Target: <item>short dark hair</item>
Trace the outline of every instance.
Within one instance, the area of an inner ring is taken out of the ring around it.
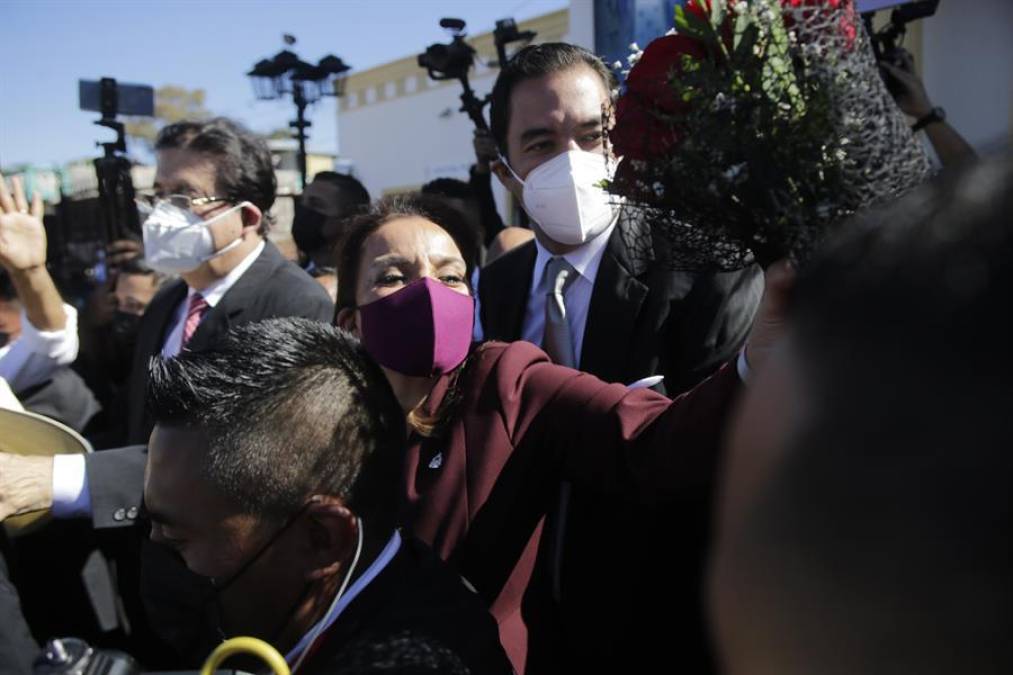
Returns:
[[[526,46],[518,51],[499,72],[491,94],[490,114],[491,132],[503,155],[507,156],[507,137],[510,115],[510,101],[513,90],[519,83],[582,65],[589,67],[598,75],[610,97],[617,84],[614,74],[600,58],[585,48],[573,44],[557,42]]]
[[[312,493],[340,497],[358,516],[393,527],[399,506],[400,474],[406,436],[404,415],[382,371],[368,357],[355,338],[335,327],[303,318],[277,318],[234,327],[210,350],[182,353],[175,359],[152,358],[147,401],[157,425],[200,430],[206,434],[209,448],[202,468],[212,485],[247,512],[261,517],[282,519],[293,514]]]
[[[349,217],[370,204],[370,195],[360,181],[353,176],[332,171],[321,171],[314,175],[313,183],[320,182],[329,184],[335,188],[333,203],[326,204],[329,208],[326,215],[333,218],[340,218]],[[313,204],[304,204],[305,208],[313,209]]]
[[[1013,357],[1006,328],[1013,317],[1013,163],[1006,159],[945,176],[849,227],[802,272],[794,297],[787,345],[807,411],[793,427],[780,461],[737,535],[728,559],[748,560],[749,578],[742,583],[761,594],[743,602],[768,608],[778,650],[799,659],[803,651],[781,640],[789,634],[834,669],[814,662],[800,669],[816,672],[868,672],[888,663],[898,672],[1013,672],[1013,653],[1006,646],[1013,625],[1007,599],[1013,589],[1010,550],[1013,428],[1008,421],[1013,405]]]
[[[476,199],[476,195],[470,184],[464,181],[458,179],[446,177],[440,177],[426,183],[420,189],[420,193],[426,195],[433,195],[465,200],[471,200]]]
[[[202,153],[215,158],[216,172],[216,192],[235,203],[249,201],[264,213],[260,234],[266,234],[270,223],[269,211],[275,200],[277,188],[277,181],[270,152],[264,139],[234,121],[224,117],[217,117],[212,119],[199,121],[183,121],[168,125],[159,132],[155,145],[156,151],[166,149],[179,149]]]
[[[340,242],[337,251],[338,292],[336,310],[356,307],[355,291],[360,270],[362,250],[366,239],[384,224],[402,217],[419,217],[427,219],[444,229],[451,237],[461,252],[467,267],[466,283],[470,286],[471,274],[479,259],[479,246],[476,233],[462,213],[433,196],[410,193],[390,197],[379,201],[365,213],[354,218],[350,223],[344,239]]]

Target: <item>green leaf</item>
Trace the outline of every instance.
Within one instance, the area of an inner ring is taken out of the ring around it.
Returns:
[[[750,59],[758,37],[758,29],[754,24],[748,24],[741,34],[736,32],[733,53],[735,61],[742,63],[746,62]]]
[[[675,22],[678,33],[698,40],[706,44],[713,40],[713,31],[709,23],[701,19],[694,14],[686,11],[680,4],[675,7]]]
[[[725,17],[725,0],[710,0],[710,23],[715,30],[719,29],[723,22]]]

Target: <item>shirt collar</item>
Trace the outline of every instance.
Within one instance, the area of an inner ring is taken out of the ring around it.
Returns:
[[[615,218],[608,228],[600,234],[572,251],[561,256],[584,278],[593,284],[603,255],[609,239],[616,225],[618,218]],[[545,248],[536,236],[535,243],[537,252],[536,257],[532,289],[541,289],[543,283],[546,266],[550,259],[556,256]]]
[[[209,306],[214,308],[226,293],[253,264],[266,247],[266,241],[262,241],[235,267],[223,277],[216,280],[199,292]],[[188,298],[198,291],[190,288],[188,294]]]

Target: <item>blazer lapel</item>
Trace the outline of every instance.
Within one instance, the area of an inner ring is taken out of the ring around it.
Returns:
[[[625,383],[628,350],[632,343],[636,320],[649,289],[630,272],[619,227],[613,231],[602,258],[594,285],[585,330],[579,369],[591,373],[606,381]]]
[[[484,288],[480,277],[479,286],[483,304],[482,313],[484,337],[489,340],[514,341],[520,339],[523,328],[523,323],[537,252],[534,242],[529,242],[515,251],[507,254],[511,256],[510,263],[489,268],[488,286]],[[509,262],[504,258],[503,263]]]
[[[170,329],[177,310],[186,297],[188,290],[185,282],[178,279],[160,300],[159,304],[150,308],[152,319],[138,335],[138,342],[135,348],[135,353],[141,354],[145,364],[150,356],[156,356],[161,354],[165,339]]]
[[[277,268],[283,263],[284,259],[271,242],[266,241],[264,249],[254,262],[225,294],[214,307],[210,309],[202,320],[190,341],[189,348],[195,351],[211,347],[232,326],[239,322],[241,316],[257,304],[257,297],[262,289],[262,283],[272,275]]]

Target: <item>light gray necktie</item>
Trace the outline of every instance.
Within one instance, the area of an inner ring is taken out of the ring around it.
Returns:
[[[576,279],[578,273],[563,257],[554,257],[547,264],[545,274],[546,286],[545,321],[543,339],[543,348],[555,364],[576,368],[575,350],[567,318],[564,293]],[[565,481],[561,484],[556,509],[550,517],[553,543],[551,579],[553,596],[558,603],[561,599],[561,570],[569,501],[572,485]]]
[[[568,322],[564,296],[566,291],[579,275],[576,271],[563,257],[552,257],[547,264],[545,272],[546,294],[544,329],[542,347],[554,363],[573,368],[577,366],[571,332]]]

